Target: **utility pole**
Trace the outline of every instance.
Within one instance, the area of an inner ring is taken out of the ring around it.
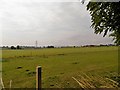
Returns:
[[[38,44],[37,40],[36,39],[35,46],[37,49]]]

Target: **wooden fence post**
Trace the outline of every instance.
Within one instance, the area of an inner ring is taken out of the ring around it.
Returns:
[[[41,66],[37,66],[36,69],[36,90],[41,90],[42,86],[41,85],[41,70],[42,70]]]

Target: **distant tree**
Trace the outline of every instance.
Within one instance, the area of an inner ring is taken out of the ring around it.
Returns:
[[[11,49],[17,49],[13,46],[11,46]]]
[[[6,48],[9,48],[7,45]]]
[[[108,35],[113,37],[113,40],[115,40],[115,43],[118,45],[120,45],[120,1],[118,2],[89,2],[87,6],[87,10],[89,10],[92,17],[91,16],[92,24],[91,26],[93,26],[91,27],[95,29],[95,33],[97,34],[101,34],[103,31],[104,33],[103,37],[105,37],[109,31],[111,33]]]
[[[47,48],[54,48],[54,46],[47,46]]]
[[[21,49],[22,48],[18,45],[17,44],[17,49]]]
[[[46,48],[44,45],[43,48]]]

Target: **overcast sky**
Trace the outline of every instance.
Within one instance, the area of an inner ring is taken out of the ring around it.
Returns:
[[[95,44],[105,44],[112,43],[112,39],[108,37],[104,38],[103,39],[102,35],[98,35],[94,34],[94,30],[90,28],[91,22],[89,13],[86,9],[86,5],[84,3],[84,5],[79,2],[67,2],[70,0],[66,0],[66,2],[40,2],[40,0],[0,0],[0,29],[2,40],[0,40],[0,43],[2,43],[2,45],[35,45],[35,41],[37,40],[38,41],[38,45],[42,46],[47,45],[63,46],[66,45],[76,45]]]

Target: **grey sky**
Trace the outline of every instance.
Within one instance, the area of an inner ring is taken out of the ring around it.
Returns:
[[[76,45],[95,44],[103,44],[112,43],[112,39],[107,37],[105,38],[102,37],[102,35],[96,35],[94,34],[94,30],[90,28],[91,23],[90,20],[90,16],[88,12],[87,10],[86,12],[86,6],[81,4],[80,2],[40,2],[40,0],[1,0],[0,3],[0,29],[2,33],[2,44],[5,45],[34,45],[36,40],[37,40],[39,45],[43,46],[44,45],[54,45],[58,46],[69,45]],[[69,0],[65,0],[67,1]]]

